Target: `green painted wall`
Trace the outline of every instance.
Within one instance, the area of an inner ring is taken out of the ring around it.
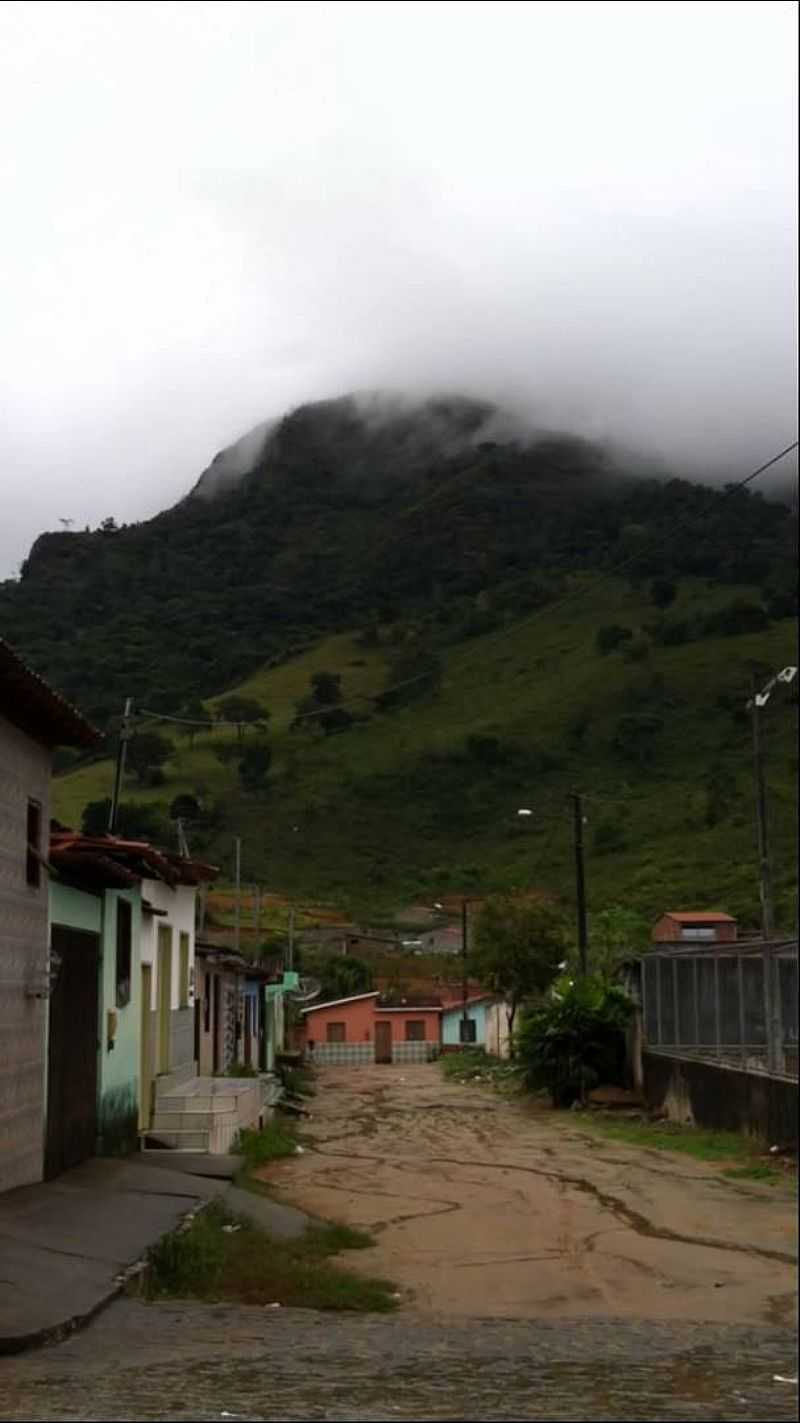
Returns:
[[[101,954],[101,1019],[98,1117],[102,1151],[108,1154],[118,1154],[137,1146],[141,1015],[141,889],[109,890],[105,892]],[[126,1004],[116,1004],[117,924],[117,900],[126,898],[132,905],[132,940],[130,996]],[[108,1010],[116,1012],[117,1024],[112,1047],[108,1035]]]
[[[51,881],[49,898],[50,904],[50,924],[57,924],[88,932],[100,933],[102,928],[103,900],[101,896],[88,893]]]
[[[50,891],[50,923],[100,934],[98,1053],[98,1149],[105,1154],[119,1154],[137,1146],[140,1036],[141,949],[141,889],[106,890],[102,897],[51,882]],[[131,988],[128,1003],[119,1006],[116,1001],[117,929],[117,900],[122,897],[130,901],[132,910]],[[116,1011],[117,1021],[112,1047],[109,1037],[109,1011]]]

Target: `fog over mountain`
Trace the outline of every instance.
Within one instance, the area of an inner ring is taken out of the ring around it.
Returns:
[[[796,7],[788,3],[380,3],[193,3],[92,4],[19,3],[0,12],[0,166],[7,202],[0,236],[1,572],[13,574],[40,530],[144,519],[184,498],[218,450],[218,483],[248,463],[273,422],[298,405],[354,391],[397,391],[413,402],[456,391],[511,412],[524,429],[555,429],[632,446],[686,473],[719,479],[739,476],[795,437]]]

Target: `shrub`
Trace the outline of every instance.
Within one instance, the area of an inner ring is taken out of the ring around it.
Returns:
[[[596,637],[596,644],[598,651],[602,654],[607,654],[614,650],[623,642],[633,637],[632,629],[615,624],[602,626],[599,628]]]
[[[625,1054],[625,1029],[634,1006],[621,988],[605,986],[600,979],[587,978],[582,980],[559,979],[544,1004],[525,1016],[517,1039],[517,1051],[527,1086],[548,1089],[555,1107],[569,1107],[574,1101],[583,1100],[591,1089],[601,1083],[622,1084],[624,1080]]]

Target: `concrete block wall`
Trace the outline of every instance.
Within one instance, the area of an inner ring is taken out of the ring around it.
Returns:
[[[45,975],[48,959],[48,886],[46,873],[43,869],[38,888],[26,884],[27,815],[29,798],[40,802],[43,838],[49,825],[50,753],[0,716],[0,1191],[42,1179],[43,1169],[45,1080],[46,1000],[28,996],[33,979]]]

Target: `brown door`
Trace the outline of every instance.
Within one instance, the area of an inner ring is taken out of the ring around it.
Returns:
[[[392,1030],[390,1022],[377,1022],[375,1028],[375,1063],[392,1063]]]
[[[99,935],[54,925],[52,931],[52,950],[60,958],[60,968],[49,1002],[47,1115],[45,1147],[45,1176],[49,1179],[96,1154],[97,1115],[99,980]]]

